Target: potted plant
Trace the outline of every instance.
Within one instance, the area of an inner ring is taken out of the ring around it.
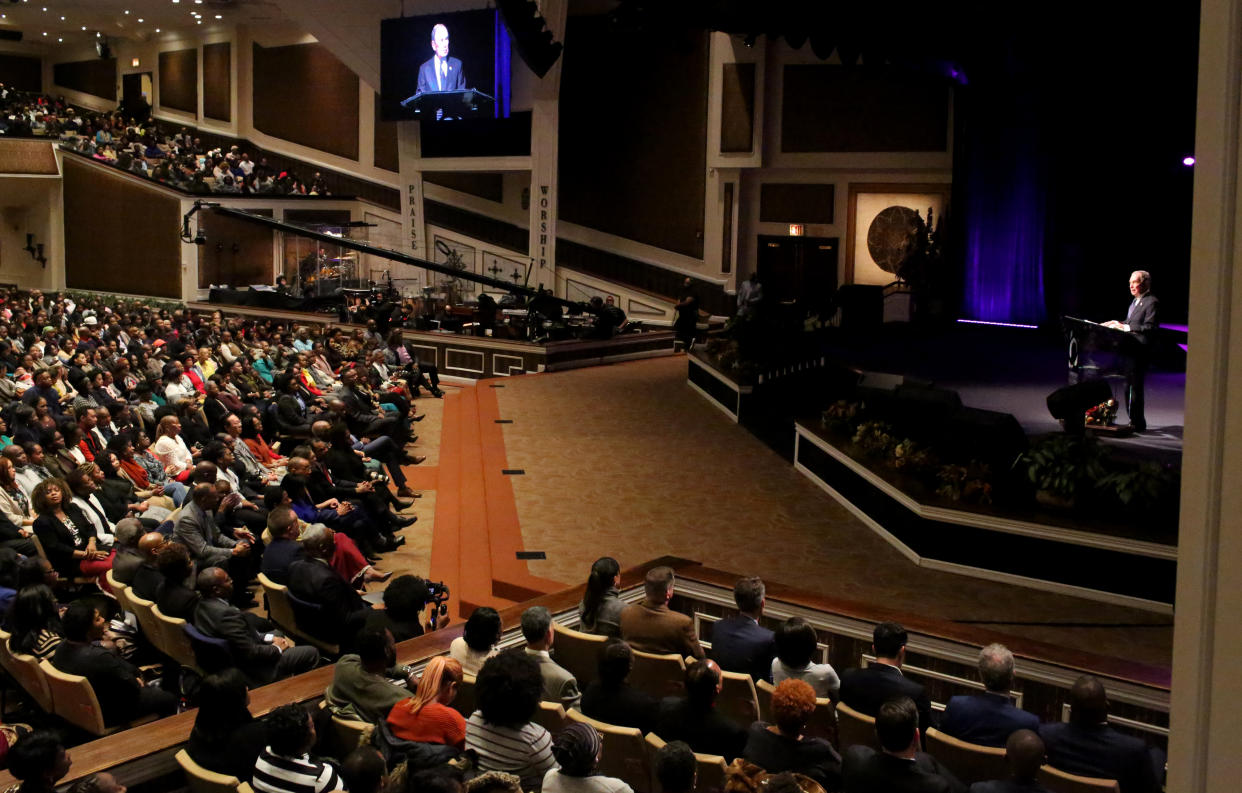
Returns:
[[[1081,492],[1097,487],[1106,473],[1103,461],[1103,450],[1096,439],[1083,436],[1053,435],[1038,442],[1020,458],[1020,464],[1025,464],[1027,478],[1035,489],[1036,500],[1045,505],[1063,508],[1072,508]]]

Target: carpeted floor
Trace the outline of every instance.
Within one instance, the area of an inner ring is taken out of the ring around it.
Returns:
[[[835,596],[896,607],[939,618],[992,625],[996,630],[1158,665],[1170,664],[1172,630],[1170,617],[915,567],[751,434],[728,419],[687,386],[684,355],[559,373],[502,379],[495,393],[501,415],[506,466],[525,473],[510,476],[524,550],[546,552],[547,559],[528,562],[530,574],[569,584],[583,581],[594,558],[611,554],[627,567],[667,553]],[[421,438],[413,451],[430,457],[424,465],[404,469],[424,495],[413,508],[420,521],[404,532],[408,545],[384,558],[380,568],[453,581],[457,572],[432,570],[431,558],[437,499],[457,515],[469,508],[458,495],[440,493],[440,462],[452,465],[467,451],[455,446],[478,441],[478,434],[446,433],[452,448],[439,448],[448,401],[466,397],[450,387],[446,400],[421,399],[415,404],[428,417],[416,426]],[[444,477],[444,486],[462,487],[458,475]],[[457,537],[440,537],[436,542],[457,543]]]

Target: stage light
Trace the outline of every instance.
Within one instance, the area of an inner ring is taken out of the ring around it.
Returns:
[[[1187,156],[1183,158],[1182,163],[1185,166],[1190,167],[1196,164],[1196,159],[1192,156]]]
[[[1018,323],[993,321],[986,321],[960,318],[956,320],[958,323],[1019,328],[1028,329],[1038,329],[1038,325]]]

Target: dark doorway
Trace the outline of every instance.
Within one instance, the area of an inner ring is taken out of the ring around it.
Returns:
[[[757,268],[764,292],[765,302],[770,304],[799,302],[807,308],[825,305],[831,300],[837,288],[838,238],[818,238],[759,235],[758,240]]]
[[[141,72],[122,75],[122,99],[121,104],[122,110],[126,115],[145,118],[151,113],[152,72]]]

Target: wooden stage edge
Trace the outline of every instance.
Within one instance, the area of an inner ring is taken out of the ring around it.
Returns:
[[[446,333],[405,330],[403,334],[408,344],[418,350],[421,359],[435,364],[441,376],[469,380],[587,367],[674,354],[674,333],[670,330],[656,330],[622,335],[609,340],[575,340],[550,342],[543,345],[520,341]],[[360,326],[350,323],[343,323],[333,314],[261,308],[197,301],[186,303],[188,309],[197,312],[219,311],[232,315],[353,329]]]

